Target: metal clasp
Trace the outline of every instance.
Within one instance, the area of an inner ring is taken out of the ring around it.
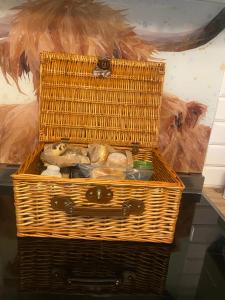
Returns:
[[[110,201],[113,197],[113,192],[109,189],[104,186],[97,186],[93,188],[90,188],[86,193],[86,199],[92,202],[102,203],[106,203]]]
[[[109,58],[105,57],[103,58],[99,58],[96,66],[94,70],[93,71],[93,75],[97,77],[109,77],[111,74],[111,62]]]

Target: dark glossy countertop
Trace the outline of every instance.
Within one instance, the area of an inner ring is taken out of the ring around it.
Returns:
[[[12,188],[1,186],[0,191],[0,299],[7,300],[22,299],[89,299],[94,298],[137,299],[137,295],[144,299],[225,299],[225,224],[207,202],[202,197],[200,202],[196,202],[195,197],[189,194],[189,198],[183,197],[176,232],[175,241],[173,245],[124,242],[110,242],[37,238],[16,238],[16,230]]]

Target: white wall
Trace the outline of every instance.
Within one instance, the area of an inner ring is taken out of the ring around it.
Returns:
[[[205,177],[205,186],[225,186],[225,74],[224,77],[221,89],[215,117],[213,125],[207,153],[203,174]]]

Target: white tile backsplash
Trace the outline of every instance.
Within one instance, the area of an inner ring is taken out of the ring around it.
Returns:
[[[220,95],[217,106],[214,123],[213,124],[206,157],[205,164],[203,171],[203,175],[205,176],[205,180],[204,184],[207,186],[225,186],[225,75],[224,75],[222,84],[221,86]]]
[[[205,164],[207,165],[224,166],[225,166],[225,145],[209,145],[208,147]]]
[[[209,144],[214,144],[225,145],[225,122],[219,122],[215,121],[212,128]]]
[[[217,105],[217,109],[215,117],[215,121],[216,121],[220,120],[225,121],[225,97],[220,97]]]
[[[224,186],[225,182],[225,167],[208,166],[206,165],[203,170],[203,176],[205,176],[205,180],[204,184],[207,186]]]

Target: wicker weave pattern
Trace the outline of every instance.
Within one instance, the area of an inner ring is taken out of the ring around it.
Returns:
[[[71,277],[101,279],[110,278],[118,276],[124,272],[131,271],[135,274],[135,280],[131,282],[126,282],[118,288],[114,286],[104,288],[99,290],[97,294],[108,293],[147,293],[152,292],[158,294],[162,294],[165,288],[165,284],[171,250],[169,246],[133,243],[85,241],[78,240],[76,241],[72,240],[68,241],[60,239],[47,239],[37,238],[33,239],[25,238],[21,238],[19,242],[18,256],[19,260],[19,284],[21,291],[27,292],[32,290],[43,291],[50,293],[79,294],[89,294],[93,293],[87,286],[77,283],[72,285],[68,285],[64,278],[55,278],[52,276],[54,269],[61,270],[65,272],[69,272]]]
[[[155,171],[154,177],[154,181],[145,182],[141,181],[118,181],[87,179],[57,179],[53,177],[43,177],[33,174],[39,174],[38,163],[39,155],[44,145],[40,145],[35,152],[20,169],[18,175],[14,175],[14,184],[15,200],[17,220],[17,232],[18,236],[29,236],[46,237],[50,236],[63,238],[74,238],[104,240],[125,240],[159,242],[172,243],[176,221],[180,203],[180,198],[183,187],[178,179],[172,170],[162,162],[159,153],[154,151],[141,153],[139,157],[147,158],[152,157]],[[121,207],[124,201],[131,199],[136,199],[143,200],[145,204],[145,210],[143,214],[139,216],[131,216],[127,218],[118,218],[69,217],[62,211],[55,211],[51,206],[51,199],[55,196],[67,196],[75,202],[76,207],[87,207],[104,208]],[[92,203],[88,201],[85,196],[87,189],[97,185],[101,185],[106,186],[112,190],[114,194],[110,203],[104,204]]]
[[[134,142],[139,142],[142,146],[149,147],[157,147],[159,134],[158,130],[163,78],[164,78],[164,63],[160,62],[141,62],[112,59],[112,75],[108,78],[102,78],[94,77],[92,74],[97,62],[97,58],[64,54],[43,53],[41,57],[41,86],[40,101],[41,105],[40,114],[40,140],[46,142],[59,140],[62,138],[67,138],[78,143],[101,142],[103,141],[112,145],[129,146]]]
[[[13,175],[18,236],[52,237],[73,239],[74,238],[96,240],[112,240],[172,243],[179,209],[183,185],[175,173],[162,159],[159,153],[151,148],[157,144],[158,136],[158,126],[164,68],[164,64],[157,62],[136,62],[124,60],[112,60],[112,74],[110,78],[93,78],[92,73],[97,61],[97,57],[88,57],[65,54],[44,53],[41,57],[40,124],[40,140],[48,142],[68,138],[78,144],[98,142],[103,142],[125,149],[130,149],[131,142],[140,142],[141,146],[140,151],[134,158],[152,160],[154,168],[154,176],[152,181],[131,181],[127,180],[115,181],[77,178],[70,179],[40,176],[41,166],[39,156],[45,144],[40,144],[35,151],[23,164],[17,174]],[[51,205],[51,200],[56,196],[67,197],[73,202],[76,208],[86,209],[91,208],[120,209],[125,201],[134,199],[143,201],[145,209],[141,215],[132,215],[125,217],[99,217],[67,215],[65,211],[54,210]],[[109,188],[113,193],[113,198],[106,204],[94,203],[86,200],[86,193],[91,187],[102,186]]]

